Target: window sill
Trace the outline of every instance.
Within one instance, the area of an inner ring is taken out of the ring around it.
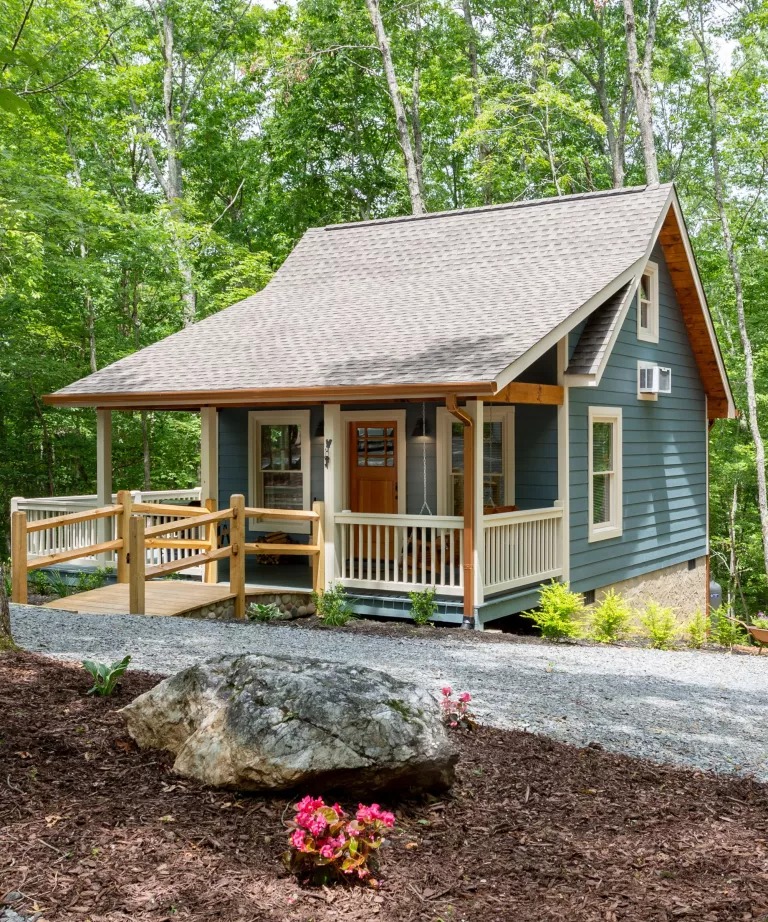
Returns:
[[[620,537],[623,535],[623,527],[614,525],[606,525],[604,526],[591,526],[589,530],[588,542],[592,543]]]

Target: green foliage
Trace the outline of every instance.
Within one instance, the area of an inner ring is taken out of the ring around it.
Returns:
[[[687,641],[689,646],[694,649],[699,649],[706,643],[707,637],[707,620],[705,615],[698,609],[685,627],[685,632],[687,636]]]
[[[756,627],[768,630],[768,618],[762,617],[755,617],[751,623]]]
[[[50,594],[58,598],[63,598],[75,592],[75,587],[71,584],[60,570],[53,569],[46,572],[47,590],[46,594]]]
[[[247,607],[246,614],[248,619],[258,621],[263,623],[267,623],[280,617],[280,609],[275,603],[252,603]]]
[[[609,589],[600,603],[595,606],[591,614],[591,631],[593,638],[603,643],[614,643],[627,633],[630,625],[632,612],[630,607],[621,595]]]
[[[712,611],[711,616],[711,636],[713,641],[721,646],[730,648],[737,644],[747,643],[748,635],[744,629],[731,615],[727,607],[723,605]]]
[[[324,592],[312,594],[312,600],[315,605],[318,617],[323,625],[334,627],[344,625],[354,617],[350,607],[346,591],[343,585],[336,583]]]
[[[537,609],[524,613],[522,616],[533,621],[540,630],[543,637],[550,639],[577,638],[582,634],[582,627],[578,620],[584,609],[584,599],[582,595],[570,591],[567,583],[561,583],[554,580],[540,589],[539,605]]]
[[[28,589],[35,594],[43,596],[53,594],[48,577],[47,573],[42,570],[33,570],[28,575]]]
[[[411,601],[411,616],[413,620],[417,625],[422,626],[429,624],[437,613],[437,604],[435,600],[436,594],[436,589],[433,587],[418,591],[413,591],[408,594]]]
[[[104,568],[99,568],[94,571],[81,571],[77,574],[73,593],[79,593],[89,591],[103,587],[107,582],[108,578],[112,572],[112,568],[106,567]]]
[[[93,677],[94,685],[87,691],[88,696],[94,694],[101,697],[107,697],[112,695],[120,679],[127,669],[132,657],[128,655],[120,661],[116,661],[110,665],[87,660],[82,662],[82,667]]]
[[[655,602],[649,602],[640,617],[640,621],[653,649],[666,650],[673,646],[678,633],[678,628],[673,609],[669,607],[662,606]]]

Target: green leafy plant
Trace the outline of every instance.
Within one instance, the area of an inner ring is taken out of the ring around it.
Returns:
[[[249,620],[260,621],[258,622],[267,623],[278,618],[281,613],[279,607],[273,603],[253,603],[248,606],[246,613]]]
[[[740,623],[731,617],[728,608],[724,605],[713,610],[711,616],[712,626],[711,635],[714,642],[721,646],[730,648],[737,644],[748,642],[748,636]]]
[[[611,589],[605,595],[601,602],[594,607],[591,616],[591,630],[593,638],[602,643],[614,643],[627,633],[631,621],[632,611],[629,605],[620,594]]]
[[[394,826],[395,818],[392,813],[382,810],[377,803],[367,806],[360,804],[353,819],[338,804],[326,805],[322,797],[314,798],[307,796],[294,806],[296,816],[289,824],[289,849],[283,856],[286,867],[303,882],[311,884],[324,884],[352,880],[366,881],[370,886],[377,887],[378,883],[371,875],[377,853],[384,839],[386,831]]]
[[[49,593],[59,598],[65,597],[71,594],[75,591],[73,586],[69,582],[61,571],[54,569],[47,572],[46,576],[49,588]]]
[[[312,594],[312,600],[316,608],[318,617],[325,626],[343,626],[354,617],[350,607],[345,588],[340,584],[333,584],[326,591]]]
[[[82,667],[94,678],[94,685],[88,690],[87,694],[94,694],[101,697],[107,697],[112,695],[121,677],[126,672],[132,656],[128,655],[121,660],[109,665],[92,661],[82,661]]]
[[[668,649],[673,645],[678,632],[677,623],[672,608],[662,606],[655,602],[649,602],[640,617],[640,621],[650,642],[652,648],[663,650]]]
[[[436,590],[434,587],[419,591],[413,591],[408,594],[411,601],[411,616],[417,625],[422,626],[429,624],[437,613],[437,604],[435,600]]]
[[[34,570],[28,574],[28,587],[35,595],[45,596],[53,593],[47,573],[42,570]]]
[[[687,636],[687,641],[689,646],[694,649],[699,649],[706,643],[707,637],[707,620],[704,614],[698,609],[685,627],[685,632]]]
[[[82,571],[77,574],[75,583],[74,592],[79,593],[89,591],[103,587],[112,571],[112,568],[99,568],[94,571]]]
[[[581,594],[570,591],[567,583],[561,583],[554,580],[540,589],[539,607],[522,615],[533,621],[539,629],[543,637],[550,639],[575,638],[581,635],[582,629],[578,619],[584,609],[584,599]]]
[[[764,616],[764,612],[760,611],[752,620],[752,625],[759,628],[764,629],[768,629],[768,618]]]

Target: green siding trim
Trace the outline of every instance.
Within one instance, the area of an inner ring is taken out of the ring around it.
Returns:
[[[706,528],[707,492],[706,448],[707,426],[704,391],[661,249],[657,244],[652,257],[659,265],[660,336],[658,345],[637,340],[636,297],[630,307],[599,387],[572,387],[569,392],[570,462],[570,583],[576,591],[586,591],[704,555],[708,552]],[[620,537],[596,542],[588,542],[588,406],[622,407],[623,451],[623,533]],[[637,361],[654,361],[672,368],[672,394],[651,402],[637,399]]]

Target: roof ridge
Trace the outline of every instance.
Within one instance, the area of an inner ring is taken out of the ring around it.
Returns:
[[[468,208],[453,209],[418,215],[406,215],[325,225],[321,230],[332,231],[379,225],[420,221],[482,213],[542,206],[549,204],[589,200],[599,198],[636,194],[659,189],[669,189],[674,185],[670,183],[648,184],[640,186],[624,187],[619,189],[597,190],[585,193],[579,193],[563,196],[553,196],[537,199],[532,199]]]

